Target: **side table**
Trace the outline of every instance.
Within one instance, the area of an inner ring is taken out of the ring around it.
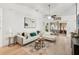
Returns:
[[[10,35],[9,39],[9,43],[8,46],[9,46],[13,43],[14,46],[16,43],[16,36],[12,36],[12,38]],[[12,41],[13,41],[13,42],[12,43]]]

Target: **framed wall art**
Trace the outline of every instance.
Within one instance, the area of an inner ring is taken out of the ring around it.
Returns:
[[[28,17],[24,17],[24,28],[35,28],[36,26],[36,20]]]

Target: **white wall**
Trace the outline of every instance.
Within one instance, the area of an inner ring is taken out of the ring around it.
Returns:
[[[76,30],[76,16],[74,15],[69,15],[67,16],[61,16],[63,20],[65,20],[67,23],[67,29],[66,27],[67,31],[68,36],[71,32],[75,32]]]
[[[14,35],[20,32],[23,32],[25,30],[26,32],[32,32],[32,31],[41,30],[41,28],[40,27],[42,27],[42,25],[41,25],[42,23],[41,23],[42,19],[39,18],[40,16],[39,16],[40,14],[33,11],[32,12],[29,12],[30,10],[29,9],[28,10],[26,10],[26,12],[24,13],[24,12],[22,13],[22,11],[21,12],[14,9],[6,8],[5,7],[2,7],[3,8],[3,42],[2,43],[3,43],[3,46],[8,45],[8,43],[9,41],[8,41],[8,38],[10,33],[10,30]],[[24,29],[24,18],[26,16],[30,17],[30,18],[36,19],[36,25],[37,25],[36,28],[27,28],[26,30]],[[30,13],[28,14],[28,12]],[[26,13],[26,14],[25,14]]]
[[[3,12],[1,7],[0,9],[0,47],[2,47],[2,21],[3,13],[2,15]]]
[[[24,26],[23,21],[24,23],[23,19],[23,15],[22,15],[18,13],[16,13],[16,11],[9,10],[7,9],[3,9],[3,44],[6,45],[8,44],[8,37],[10,33],[9,32],[10,29],[14,35],[15,34],[18,32],[24,31],[23,30],[23,24]]]

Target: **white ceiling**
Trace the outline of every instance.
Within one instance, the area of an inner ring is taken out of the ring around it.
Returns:
[[[46,17],[49,13],[49,6],[48,8],[49,3],[0,3],[0,7],[7,9],[8,8],[12,10],[15,10],[22,13],[27,15],[31,14],[35,19],[36,17],[39,18],[41,17],[42,18]],[[50,7],[51,15],[66,16],[73,15],[77,14],[76,13],[76,8],[75,3],[50,3],[51,6]]]
[[[50,3],[50,6],[51,4],[50,9],[51,15],[56,15],[61,16],[65,15],[63,16],[68,15],[72,15],[76,13],[75,10],[76,12],[75,4],[73,3]],[[48,5],[49,3],[19,3],[17,4],[17,3],[15,4],[19,5],[23,6],[28,7],[35,10],[36,12],[40,12],[41,14],[45,16],[49,14],[49,9]]]

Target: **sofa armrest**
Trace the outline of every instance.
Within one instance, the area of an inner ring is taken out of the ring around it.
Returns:
[[[17,36],[17,43],[20,43],[18,44],[23,45],[23,41],[25,38],[25,37],[18,35]]]

